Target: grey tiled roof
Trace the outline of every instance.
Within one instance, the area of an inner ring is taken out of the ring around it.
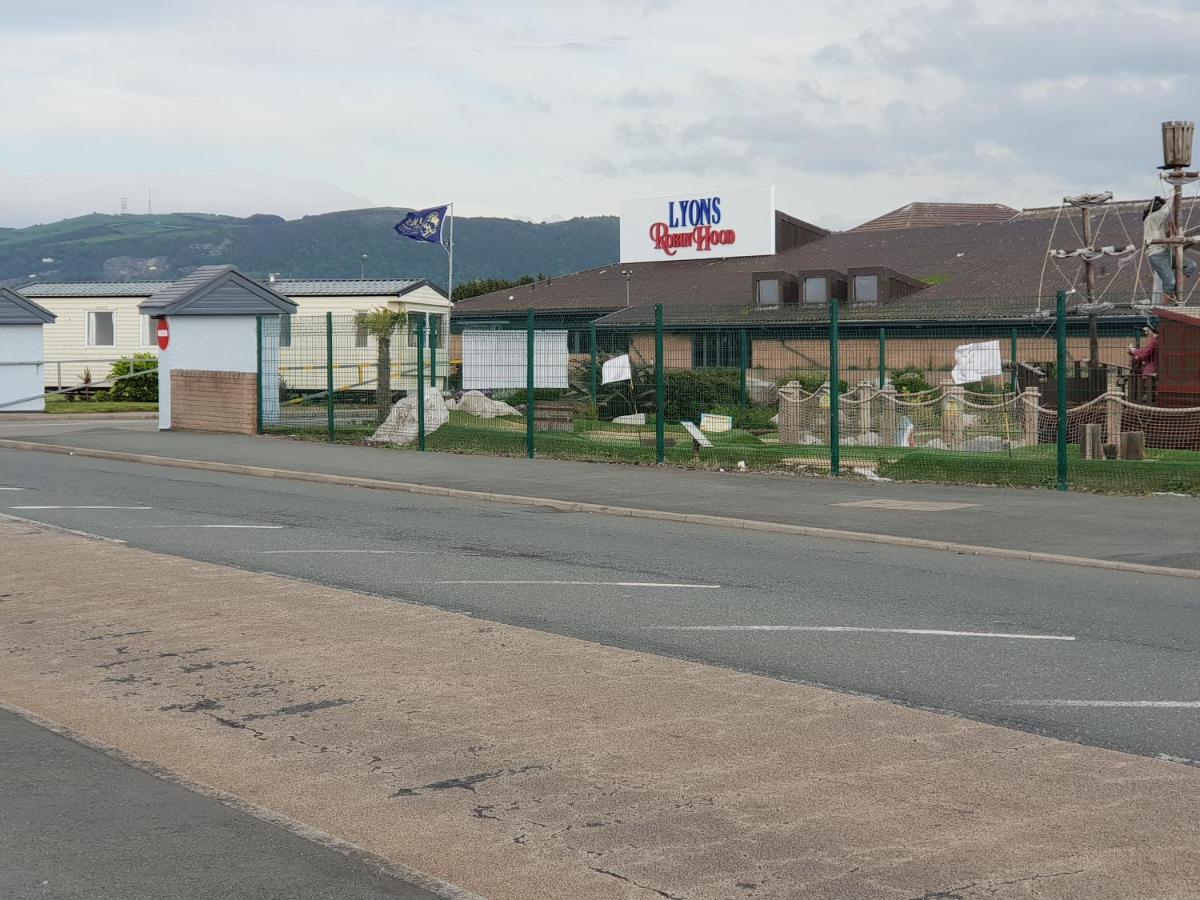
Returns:
[[[235,267],[227,265],[200,266],[191,273],[139,304],[139,310],[147,315],[216,314],[227,311],[238,314],[260,313],[291,314],[296,310],[296,304],[280,294],[239,272]]]
[[[390,279],[279,279],[272,284],[263,279],[257,280],[283,295],[296,297],[309,296],[399,296],[427,283],[424,279],[396,278]],[[149,281],[118,281],[34,282],[18,288],[19,293],[30,298],[96,297],[149,297],[171,286],[175,282],[171,280]]]

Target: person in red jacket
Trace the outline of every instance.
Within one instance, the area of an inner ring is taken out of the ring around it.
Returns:
[[[1140,349],[1130,345],[1127,350],[1131,358],[1131,368],[1135,374],[1144,375],[1156,375],[1158,364],[1158,345],[1159,337],[1157,331],[1148,326],[1143,329],[1143,333],[1146,339],[1144,344]]]

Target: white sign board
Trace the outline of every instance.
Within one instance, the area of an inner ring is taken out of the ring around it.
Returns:
[[[681,425],[690,435],[696,444],[703,448],[711,448],[714,446],[707,437],[693,422],[687,421],[681,421]]]
[[[620,260],[624,263],[773,255],[776,249],[774,187],[759,187],[727,191],[712,191],[622,202],[620,206]]]
[[[627,353],[608,360],[602,364],[602,383],[606,384],[631,380],[632,376],[630,358]]]
[[[463,390],[523,389],[527,387],[527,337],[525,331],[465,330],[463,334],[462,351]],[[549,331],[536,331],[534,341],[534,388],[568,388],[568,333],[564,330]]]

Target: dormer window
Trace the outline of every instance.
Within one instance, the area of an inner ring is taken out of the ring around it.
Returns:
[[[780,285],[778,279],[764,279],[757,281],[757,293],[756,302],[759,307],[774,307],[779,305],[780,301]]]
[[[785,304],[795,304],[798,298],[798,284],[796,276],[787,272],[755,272],[752,276],[752,283],[754,303],[757,308],[772,309]]]
[[[878,302],[880,298],[879,278],[877,274],[854,275],[853,282],[853,302],[874,304]]]
[[[804,303],[809,304],[825,304],[829,301],[828,278],[824,276],[809,276],[804,279]]]

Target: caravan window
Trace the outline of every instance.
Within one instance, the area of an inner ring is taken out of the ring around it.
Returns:
[[[115,346],[115,326],[114,321],[115,313],[111,311],[90,311],[87,317],[87,346],[98,347],[108,347]]]

